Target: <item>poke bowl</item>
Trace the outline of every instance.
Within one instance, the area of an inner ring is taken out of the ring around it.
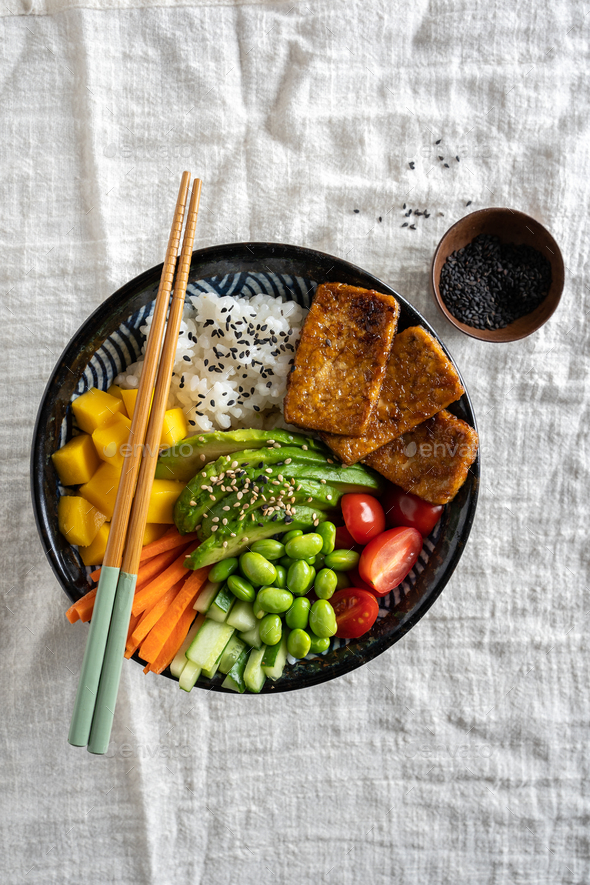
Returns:
[[[140,275],[109,297],[84,323],[66,347],[49,380],[40,405],[34,433],[31,460],[31,479],[33,506],[40,538],[55,576],[72,603],[81,598],[94,586],[77,548],[69,543],[59,529],[58,502],[67,491],[61,484],[51,456],[72,437],[75,425],[71,402],[91,387],[105,392],[139,360],[145,339],[143,332],[156,297],[162,266],[158,265]],[[357,639],[331,638],[328,650],[289,662],[278,680],[266,679],[261,693],[289,691],[325,682],[351,671],[383,653],[415,626],[436,600],[451,577],[467,543],[477,504],[480,459],[478,453],[456,495],[443,509],[441,517],[424,542],[420,554],[403,582],[387,595],[378,599],[379,611],[371,630]],[[335,256],[296,246],[271,243],[243,243],[210,247],[193,252],[188,290],[190,298],[268,295],[285,303],[294,302],[308,310],[318,284],[339,283],[393,296],[399,304],[398,333],[417,325],[432,336],[461,376],[445,346],[430,325],[403,296],[371,274]],[[447,410],[476,430],[475,416],[467,390]],[[196,687],[225,692],[223,675],[219,672],[210,679],[198,679]],[[143,665],[136,652],[132,658]],[[197,434],[200,428],[194,426],[190,432]],[[172,678],[168,669],[162,674]]]

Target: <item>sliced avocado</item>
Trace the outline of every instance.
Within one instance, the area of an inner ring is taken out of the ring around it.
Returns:
[[[174,517],[178,530],[183,534],[194,530],[201,522],[203,515],[212,505],[226,494],[227,487],[224,482],[218,483],[218,477],[225,474],[232,464],[236,463],[235,472],[252,478],[258,475],[260,471],[271,466],[287,469],[286,461],[292,463],[295,458],[298,463],[310,463],[310,473],[313,467],[319,468],[326,464],[326,457],[317,451],[305,450],[293,447],[285,447],[280,449],[271,448],[239,451],[219,458],[214,462],[207,465],[190,480],[178,499],[174,511]]]
[[[256,522],[243,529],[242,522],[238,524],[235,538],[224,536],[217,538],[218,532],[212,535],[197,548],[193,552],[184,564],[191,569],[197,569],[214,563],[229,557],[238,556],[247,549],[254,541],[269,538],[276,534],[294,529],[304,530],[313,526],[315,521],[324,521],[329,517],[324,513],[318,513],[311,508],[300,506],[296,508],[296,514],[290,523],[282,519],[272,520],[276,513],[269,516],[259,513]],[[227,547],[223,547],[223,543],[227,543]]]
[[[305,435],[277,429],[272,431],[252,429],[220,431],[204,433],[189,437],[162,452],[159,458],[155,474],[156,478],[183,481],[189,481],[200,468],[222,456],[242,451],[247,448],[251,450],[260,447],[271,446],[275,448],[286,446],[291,447],[307,446],[308,450],[328,454],[329,450],[323,443]]]
[[[343,492],[330,485],[307,479],[296,479],[291,486],[292,494],[284,495],[289,488],[289,482],[285,477],[281,483],[276,478],[276,472],[274,477],[270,475],[262,476],[266,483],[256,483],[259,492],[245,491],[239,499],[237,493],[227,494],[213,505],[204,515],[198,537],[202,541],[217,532],[218,536],[226,536],[235,531],[236,522],[246,528],[252,521],[251,514],[270,509],[270,516],[274,512],[282,512],[284,508],[279,505],[276,511],[272,509],[278,504],[270,499],[279,497],[283,491],[284,502],[294,506],[304,504],[319,511],[332,510],[337,506]]]

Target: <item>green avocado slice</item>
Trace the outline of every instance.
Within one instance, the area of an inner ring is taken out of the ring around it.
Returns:
[[[231,430],[204,433],[189,437],[162,452],[159,457],[155,475],[159,479],[186,481],[190,480],[200,468],[222,456],[266,446],[278,447],[301,447],[305,445],[311,451],[329,454],[327,447],[316,439],[300,434],[278,429],[271,431],[253,429]]]

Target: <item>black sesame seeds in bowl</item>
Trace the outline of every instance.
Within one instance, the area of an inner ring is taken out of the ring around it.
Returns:
[[[548,320],[559,302],[564,284],[564,266],[560,250],[550,233],[536,220],[519,211],[501,208],[488,208],[469,214],[450,228],[442,238],[435,252],[432,264],[431,283],[434,297],[443,313],[453,325],[470,336],[483,340],[504,342],[521,339],[535,331]]]

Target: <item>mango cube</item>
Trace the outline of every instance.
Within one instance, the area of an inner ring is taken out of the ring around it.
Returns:
[[[138,389],[121,389],[121,394],[122,398],[128,417],[132,419],[134,411],[138,393]]]
[[[117,384],[112,384],[107,390],[108,394],[122,400],[122,390]]]
[[[146,546],[147,544],[159,539],[167,531],[169,527],[167,524],[147,523],[145,527],[142,543],[142,546]]]
[[[118,412],[111,420],[106,422],[93,432],[92,438],[98,457],[102,460],[111,464],[119,469],[122,467],[127,448],[131,423],[130,419]]]
[[[90,480],[79,488],[79,494],[105,514],[108,520],[112,519],[120,477],[121,470],[110,463],[104,461]],[[163,521],[154,519],[149,521],[159,522]]]
[[[92,388],[73,401],[72,410],[81,429],[91,434],[104,422],[120,412],[124,412],[125,408],[122,400],[96,388]]]
[[[164,523],[169,525],[174,523],[173,512],[174,504],[184,488],[184,484],[176,481],[168,480],[154,479],[148,510],[147,519],[147,523]]]
[[[84,433],[73,438],[51,456],[60,480],[63,485],[78,485],[88,481],[99,466],[99,460],[91,436]]]
[[[60,530],[70,543],[86,547],[92,543],[101,527],[105,523],[107,516],[82,497],[74,496],[61,496],[58,505],[58,522]]]
[[[181,408],[175,408],[165,412],[160,442],[160,446],[164,446],[168,447],[173,446],[187,436],[188,428],[186,416]]]
[[[85,566],[97,566],[102,565],[106,549],[110,528],[110,524],[105,522],[99,529],[97,535],[89,546],[79,547],[79,553]]]

